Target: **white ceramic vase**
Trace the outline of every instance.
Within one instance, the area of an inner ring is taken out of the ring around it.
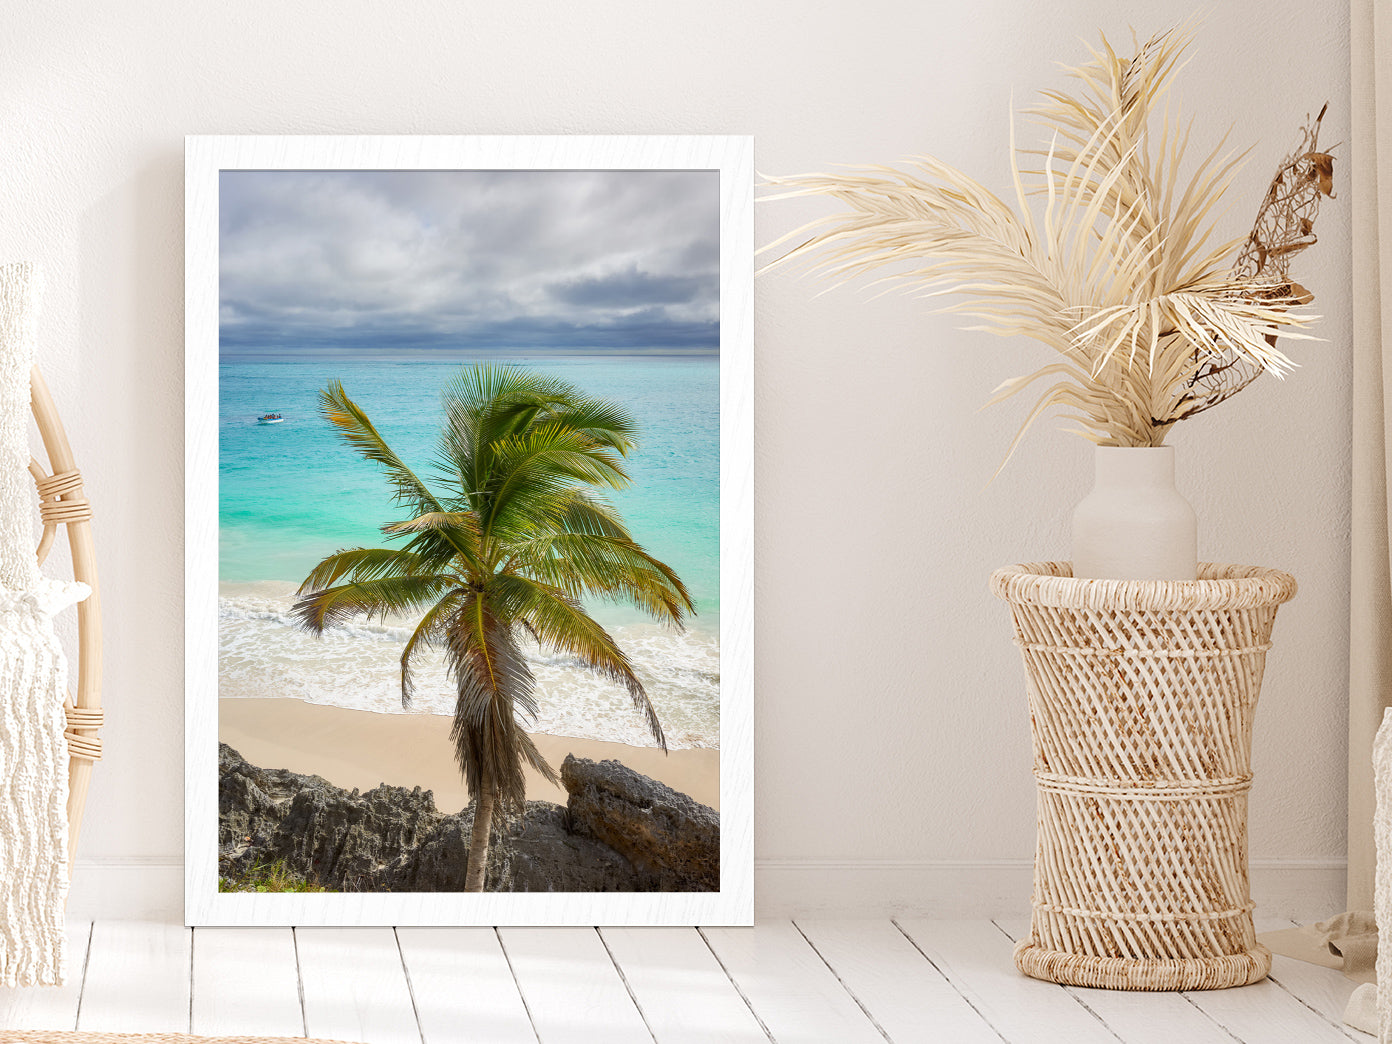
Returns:
[[[1194,580],[1197,575],[1197,519],[1194,510],[1175,488],[1174,447],[1101,447],[1095,447],[1095,483],[1092,492],[1078,504],[1073,517],[1073,571],[1075,577],[1138,580]]]

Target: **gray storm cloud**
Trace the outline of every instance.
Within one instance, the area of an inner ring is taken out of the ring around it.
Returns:
[[[222,354],[228,358],[265,356],[522,349],[713,350],[718,346],[719,284],[718,172],[709,171],[224,171],[220,183],[220,320]]]

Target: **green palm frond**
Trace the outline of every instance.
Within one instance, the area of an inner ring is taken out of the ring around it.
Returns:
[[[560,530],[571,533],[587,533],[627,540],[632,540],[630,532],[613,506],[599,497],[584,490],[572,489],[559,508]]]
[[[552,421],[498,441],[492,448],[494,464],[501,478],[494,495],[495,501],[506,497],[514,486],[524,485],[533,480],[554,476],[570,485],[579,484],[620,489],[629,485],[629,477],[624,468],[622,457],[609,448],[597,444],[587,435],[558,422]]]
[[[465,491],[482,491],[492,466],[492,448],[501,441],[525,431],[541,416],[562,403],[580,397],[577,389],[569,383],[550,376],[514,366],[484,364],[464,369],[446,384],[441,397],[446,417],[437,464],[446,472],[459,477]]]
[[[403,648],[400,658],[400,674],[401,700],[403,708],[410,708],[414,693],[413,663],[415,656],[426,649],[443,644],[449,628],[459,611],[462,600],[466,597],[464,590],[456,590],[447,594],[433,605],[420,620]]]
[[[296,592],[301,595],[329,588],[345,578],[357,581],[372,580],[387,576],[404,577],[433,571],[423,565],[421,557],[406,549],[374,548],[359,548],[338,551],[326,557],[311,570]]]
[[[365,459],[380,465],[393,488],[395,501],[411,506],[417,516],[447,510],[425,484],[400,458],[377,430],[365,412],[349,398],[340,382],[332,381],[320,394],[321,414],[338,429],[341,437]],[[462,557],[475,561],[476,557],[467,541],[458,540],[446,530],[444,536]]]
[[[490,594],[513,617],[526,621],[542,645],[576,658],[598,673],[625,688],[637,709],[644,714],[650,732],[663,750],[667,749],[664,733],[656,712],[628,658],[604,628],[584,611],[580,604],[557,588],[527,577],[511,574],[498,577],[491,586]]]
[[[433,603],[458,586],[458,578],[446,575],[413,575],[382,578],[349,583],[305,594],[293,605],[291,613],[304,628],[318,634],[328,627],[360,617],[370,619],[416,612]]]
[[[557,785],[561,783],[560,777],[547,761],[529,735],[519,728],[516,735],[517,748],[521,759],[551,783]]]
[[[508,565],[509,570],[539,580],[575,600],[588,595],[624,600],[642,609],[655,619],[680,627],[694,606],[687,590],[675,571],[649,554],[631,539],[585,533],[558,533],[538,537],[516,544]]]
[[[477,515],[472,512],[446,511],[431,511],[409,520],[385,524],[380,528],[384,534],[390,536],[428,531],[462,530],[475,540],[478,536],[479,528]]]
[[[598,398],[578,398],[574,401],[553,406],[546,415],[546,421],[564,426],[586,436],[594,445],[613,450],[625,457],[637,444],[635,420],[630,412],[618,403]]]
[[[366,459],[381,466],[393,488],[396,499],[414,507],[419,515],[428,511],[439,511],[443,508],[426,486],[404,463],[390,447],[363,410],[349,398],[340,382],[332,381],[320,394],[321,412],[339,431],[344,440]]]
[[[416,555],[421,563],[420,572],[439,572],[454,571],[467,576],[480,577],[487,574],[478,535],[470,530],[448,527],[443,529],[425,528],[410,534],[389,534],[389,538],[405,537],[404,550]]]
[[[501,548],[539,533],[559,531],[585,507],[576,505],[576,490],[595,487],[622,488],[629,478],[612,451],[592,444],[586,437],[549,423],[538,430],[512,437],[493,447],[493,479],[480,507],[484,542]],[[590,521],[601,524],[596,511],[589,510]]]

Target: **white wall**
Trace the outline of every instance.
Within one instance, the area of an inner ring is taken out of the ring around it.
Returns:
[[[151,881],[172,889],[181,852],[182,138],[185,133],[754,133],[761,171],[787,173],[929,152],[1004,186],[1008,111],[1040,87],[1062,85],[1055,61],[1078,61],[1099,27],[1122,39],[1130,23],[1143,35],[1189,16],[1193,2],[868,0],[821,4],[727,0],[700,4],[373,2],[27,2],[8,7],[6,59],[0,63],[0,258],[37,258],[49,273],[42,355],[95,501],[107,623],[108,754],[88,809],[78,890],[108,916],[137,909],[118,891],[92,898],[98,880],[148,901]],[[991,569],[1014,561],[1066,556],[1068,514],[1090,481],[1087,445],[1044,422],[994,484],[987,486],[1025,404],[976,411],[998,381],[1041,365],[1044,348],[963,333],[913,300],[822,288],[778,273],[761,280],[758,301],[758,852],[763,911],[843,901],[944,911],[1020,908],[1026,897],[1034,818],[1022,674],[1004,609],[985,590]],[[1296,350],[1307,365],[1283,384],[1268,380],[1178,431],[1183,487],[1199,509],[1203,556],[1287,568],[1301,581],[1300,597],[1281,611],[1259,720],[1251,824],[1258,897],[1276,909],[1338,907],[1344,846],[1349,350],[1347,144],[1336,150],[1340,198],[1325,204],[1318,245],[1299,272],[1317,294],[1326,343]],[[1240,235],[1305,113],[1331,101],[1324,141],[1348,141],[1347,19],[1292,0],[1214,4],[1178,90],[1206,145],[1233,123],[1237,143],[1259,142],[1224,228]],[[773,203],[760,209],[762,243],[816,210]]]

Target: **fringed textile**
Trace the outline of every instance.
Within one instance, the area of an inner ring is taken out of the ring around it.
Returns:
[[[0,266],[0,986],[61,985],[65,976],[64,909],[68,888],[68,753],[64,737],[67,663],[53,627],[53,614],[87,596],[87,585],[44,579],[37,569],[32,528],[38,499],[28,472],[28,422],[30,411],[30,373],[35,355],[34,266],[22,263]]]

